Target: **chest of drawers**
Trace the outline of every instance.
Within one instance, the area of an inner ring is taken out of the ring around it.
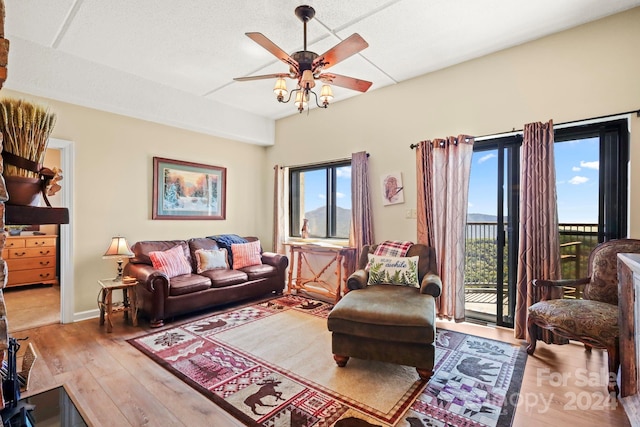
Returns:
[[[57,250],[56,245],[57,239],[57,235],[46,235],[42,236],[8,236],[6,240],[5,247],[2,252],[2,257],[6,260],[8,271],[8,278],[7,287],[31,284],[57,284],[57,278],[56,269],[57,260],[56,256]]]

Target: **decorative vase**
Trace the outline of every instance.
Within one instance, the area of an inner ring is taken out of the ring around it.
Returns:
[[[9,198],[6,203],[11,205],[34,206],[39,206],[40,202],[41,182],[39,178],[22,177],[14,176],[5,176],[4,179],[6,188]]]
[[[303,239],[307,239],[309,236],[309,228],[308,219],[303,219],[303,225],[301,231],[301,236]]]

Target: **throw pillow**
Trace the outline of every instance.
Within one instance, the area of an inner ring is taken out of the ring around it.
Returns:
[[[169,278],[185,274],[191,273],[191,266],[184,253],[184,249],[180,244],[172,248],[165,251],[155,251],[149,252],[149,256],[152,262],[153,267],[166,273]]]
[[[209,250],[205,249],[199,249],[195,251],[196,265],[197,269],[196,270],[198,274],[208,270],[219,269],[229,269],[226,249],[213,249]]]
[[[234,244],[247,243],[247,240],[235,234],[222,234],[208,237],[216,241],[219,247],[224,249],[231,250],[231,245]]]
[[[235,234],[220,234],[222,235],[209,236],[208,238],[215,240],[219,248],[227,249],[229,265],[233,268],[233,261],[232,244],[236,244],[247,243],[247,240]]]
[[[412,242],[408,241],[391,241],[387,240],[379,244],[374,252],[375,255],[397,257],[404,257],[409,249],[413,244]]]
[[[247,243],[237,244],[232,244],[233,264],[233,269],[239,270],[244,267],[262,264],[261,255],[261,249],[260,240],[255,240],[257,241]]]
[[[419,256],[409,257],[398,257],[380,256],[373,254],[368,254],[369,261],[367,265],[369,272],[368,285],[383,284],[389,284],[419,287],[418,276],[418,264]]]

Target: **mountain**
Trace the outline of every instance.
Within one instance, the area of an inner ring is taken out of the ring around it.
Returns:
[[[497,216],[493,215],[484,214],[476,213],[469,213],[467,216],[467,222],[469,223],[480,222],[497,222]]]
[[[326,206],[322,206],[306,213],[304,217],[309,220],[310,237],[326,237]],[[337,207],[337,224],[336,237],[347,238],[349,237],[349,231],[351,219],[351,210]]]

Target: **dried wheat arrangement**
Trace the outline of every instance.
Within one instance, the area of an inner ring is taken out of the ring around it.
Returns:
[[[56,121],[56,115],[45,108],[27,101],[9,98],[5,98],[0,101],[0,125],[3,137],[4,152],[8,152],[41,165],[43,161],[49,138]],[[38,177],[38,173],[9,164],[5,161],[4,175],[28,177]]]

